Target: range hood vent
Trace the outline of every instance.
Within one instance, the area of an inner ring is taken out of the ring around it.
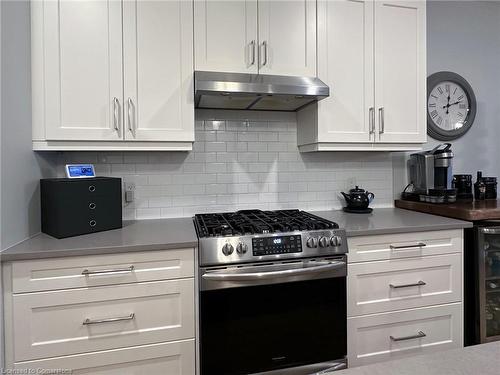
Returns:
[[[329,96],[329,87],[317,78],[269,75],[213,72],[195,71],[195,107],[209,109],[256,110],[281,111],[296,111],[309,104],[323,99]]]

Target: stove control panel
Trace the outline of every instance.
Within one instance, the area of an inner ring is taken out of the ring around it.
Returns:
[[[284,236],[260,237],[252,238],[252,247],[254,256],[259,256],[281,254],[294,253],[298,253],[302,252],[302,240],[301,235],[288,235]]]

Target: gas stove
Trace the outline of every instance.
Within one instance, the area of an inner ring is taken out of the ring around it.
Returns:
[[[199,238],[200,266],[209,266],[241,263],[279,261],[288,259],[322,257],[347,253],[346,232],[335,223],[307,212],[298,210],[280,210],[274,211],[244,210],[235,212],[224,213],[196,214],[193,221]]]

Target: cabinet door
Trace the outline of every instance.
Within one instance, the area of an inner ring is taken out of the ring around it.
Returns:
[[[426,115],[425,111],[426,87],[426,1],[393,1],[375,1],[375,97],[377,113],[377,141],[385,143],[422,143],[426,141]]]
[[[316,77],[316,0],[310,0],[281,1],[275,0],[259,0],[258,12],[259,28],[259,73],[264,74],[287,75]]]
[[[208,0],[194,0],[194,9],[195,70],[206,71],[215,71],[245,73],[257,73],[258,69],[257,58],[257,0],[220,1]]]
[[[374,114],[374,78],[373,55],[373,1],[339,0],[341,1],[318,1],[318,77],[331,88],[330,97],[318,102],[318,141],[323,142],[372,142],[373,138],[370,130]]]
[[[122,104],[123,87],[122,80],[122,33],[121,2],[108,0],[109,1],[43,1],[43,9],[45,108],[46,140],[117,140],[122,138],[121,119],[120,113]]]
[[[126,125],[125,140],[153,141],[194,142],[193,62],[193,26],[192,3],[187,1],[152,1],[124,1],[124,77],[125,91],[124,116]]]

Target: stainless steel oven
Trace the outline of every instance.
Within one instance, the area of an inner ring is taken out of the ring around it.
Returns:
[[[346,276],[347,272],[346,255],[276,261],[206,267],[200,268],[200,354],[202,375],[279,374],[295,375],[318,374],[347,367],[346,328]]]

